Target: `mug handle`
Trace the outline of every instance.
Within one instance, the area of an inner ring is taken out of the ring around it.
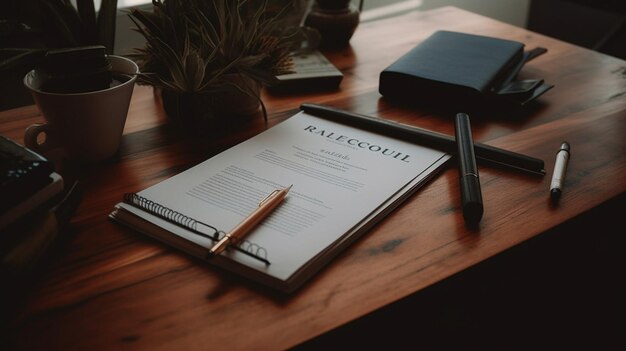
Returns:
[[[49,124],[33,124],[26,128],[24,139],[24,143],[26,147],[38,153],[44,153],[61,145],[53,134]],[[37,139],[41,133],[45,133],[45,140],[40,144]]]

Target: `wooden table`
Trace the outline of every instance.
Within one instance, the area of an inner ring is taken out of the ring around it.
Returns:
[[[150,88],[137,87],[132,100],[119,160],[84,170],[81,178],[85,196],[70,224],[69,239],[42,273],[22,302],[16,302],[17,310],[9,329],[16,349],[105,350],[128,349],[172,350],[212,349],[214,345],[228,345],[228,349],[284,349],[297,345],[426,288],[594,208],[626,191],[626,62],[452,7],[413,13],[361,24],[346,50],[326,54],[346,76],[338,92],[314,92],[277,96],[266,93],[263,97],[269,112],[269,127],[292,115],[303,102],[321,103],[359,113],[386,118],[453,135],[452,116],[398,107],[382,99],[377,91],[379,72],[436,30],[443,29],[506,38],[549,49],[548,53],[527,64],[520,78],[542,78],[556,87],[540,98],[540,102],[521,116],[494,115],[472,116],[475,140],[544,159],[548,175],[539,178],[488,167],[480,168],[485,211],[479,230],[471,231],[465,227],[459,207],[458,171],[452,167],[432,181],[341,255],[292,296],[283,297],[223,273],[116,224],[106,217],[125,192],[139,191],[177,173],[262,130],[262,125],[213,141],[191,141],[164,124],[165,117]],[[563,139],[571,143],[573,152],[560,205],[551,207],[548,194],[555,153]],[[21,142],[25,126],[42,120],[35,106],[0,112],[0,134]]]

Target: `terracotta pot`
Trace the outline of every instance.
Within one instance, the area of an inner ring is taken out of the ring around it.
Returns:
[[[348,2],[343,2],[331,3],[333,6],[321,1],[316,1],[312,7],[305,20],[305,25],[318,30],[321,36],[320,47],[328,49],[340,49],[347,46],[357,27],[360,21],[360,14],[358,9],[352,4]]]
[[[316,4],[321,8],[326,9],[344,9],[348,7],[351,0],[315,0]]]
[[[231,78],[243,91],[234,88],[219,92],[203,93],[182,93],[165,90],[160,91],[163,107],[169,119],[190,134],[204,136],[218,134],[243,128],[254,118],[261,118],[261,101],[255,96],[259,96],[261,87],[260,83],[244,77]]]

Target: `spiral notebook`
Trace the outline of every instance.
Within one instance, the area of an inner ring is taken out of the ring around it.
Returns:
[[[273,190],[293,185],[288,195],[278,208],[237,245],[206,262],[285,293],[293,292],[341,252],[440,170],[451,156],[443,152],[300,112],[281,123],[177,175],[139,192],[126,195],[110,214],[110,218],[196,257],[206,259],[210,247],[244,218]]]

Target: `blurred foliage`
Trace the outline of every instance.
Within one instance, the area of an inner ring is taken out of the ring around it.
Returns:
[[[133,8],[130,15],[138,30],[146,39],[145,47],[136,49],[131,57],[137,61],[142,72],[139,81],[168,91],[186,93],[204,93],[234,88],[228,76],[241,75],[266,85],[274,84],[276,75],[288,73],[292,67],[290,53],[300,45],[299,26],[288,24],[290,12],[298,1],[289,1],[282,6],[277,6],[276,1],[218,0],[209,1],[203,0],[154,0],[151,12]]]

